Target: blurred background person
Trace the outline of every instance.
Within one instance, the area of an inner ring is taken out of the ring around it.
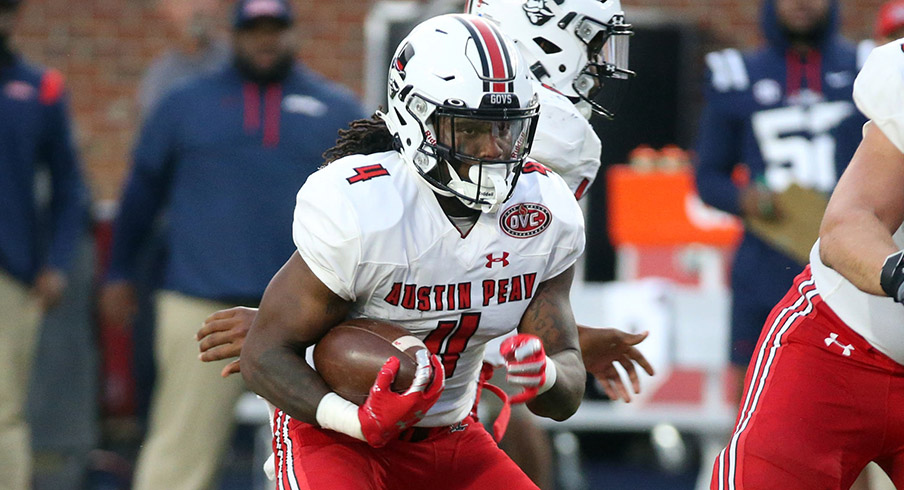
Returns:
[[[856,47],[838,34],[838,0],[765,0],[762,5],[761,24],[766,45],[756,50],[745,52],[729,49],[707,55],[706,103],[701,116],[697,143],[696,180],[700,196],[707,204],[749,220],[781,221],[788,212],[778,207],[776,196],[793,184],[827,194],[831,191],[858,144],[864,119],[856,109],[851,98],[853,80],[860,66]],[[730,357],[736,389],[734,400],[739,399],[745,371],[763,324],[773,306],[784,294],[802,265],[786,252],[746,228],[731,270],[732,304],[731,308]],[[739,188],[731,177],[739,164],[746,166],[750,181]],[[817,223],[822,216],[812,216]]]
[[[257,304],[269,280],[292,253],[292,242],[284,240],[284,223],[291,222],[295,194],[308,175],[320,167],[321,153],[335,142],[337,130],[363,114],[356,100],[346,89],[324,79],[296,62],[291,6],[284,0],[241,0],[234,5],[232,20],[233,59],[219,70],[178,87],[156,104],[144,123],[135,148],[132,170],[125,188],[115,226],[111,265],[100,301],[102,316],[112,324],[125,324],[135,310],[134,276],[136,255],[158,216],[164,216],[165,261],[162,289],[156,297],[157,325],[155,343],[157,373],[150,411],[148,432],[138,459],[134,483],[136,489],[202,489],[211,487],[234,426],[233,405],[244,389],[240,379],[219,380],[221,366],[199,363],[191,334],[212,311],[239,304]],[[203,426],[204,438],[189,432]]]
[[[0,0],[0,210],[0,370],[0,488],[15,490],[31,488],[32,461],[31,436],[26,420],[25,407],[28,384],[42,315],[59,302],[67,285],[67,279],[76,246],[85,228],[87,198],[71,136],[67,96],[63,78],[59,72],[32,65],[12,49],[10,38],[16,25],[21,0]],[[38,183],[46,172],[50,179],[48,195],[40,195]]]
[[[154,58],[141,78],[137,98],[142,118],[147,117],[156,103],[171,91],[197,77],[221,69],[230,59],[232,53],[227,36],[228,8],[231,4],[223,0],[159,0],[155,10],[174,26],[176,35],[172,37],[169,49]],[[137,312],[128,331],[116,325],[102,325],[104,336],[118,338],[118,345],[131,345],[131,358],[128,352],[107,350],[108,363],[118,368],[108,367],[111,378],[115,378],[111,371],[124,378],[118,381],[108,380],[108,386],[134,387],[134,389],[107,389],[105,402],[106,416],[137,415],[138,426],[117,424],[117,427],[138,429],[116,436],[140,437],[140,428],[146,420],[154,378],[153,344],[155,319],[153,293],[160,285],[165,255],[161,230],[162,225],[158,222],[146,240],[136,259],[134,282],[137,300]]]
[[[171,49],[154,59],[142,78],[139,89],[138,98],[142,114],[147,115],[155,103],[173,88],[201,74],[215,70],[228,60],[231,51],[222,31],[224,0],[162,0],[159,7],[163,14],[177,26],[179,35],[174,41]]]

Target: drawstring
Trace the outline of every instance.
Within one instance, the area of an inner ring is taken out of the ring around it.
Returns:
[[[279,140],[282,94],[282,84],[275,83],[267,86],[264,93],[263,136],[263,145],[267,147],[274,147],[278,145]],[[244,128],[246,133],[253,134],[261,127],[261,93],[258,85],[252,82],[248,82],[243,85],[244,113]]]
[[[807,57],[806,70],[807,87],[814,92],[821,93],[821,52],[814,50],[810,50]]]
[[[263,140],[264,146],[271,147],[277,146],[279,142],[280,116],[281,111],[282,91],[281,84],[271,84],[266,88],[264,119],[264,133]]]
[[[794,50],[788,50],[786,53],[786,66],[787,70],[786,83],[786,93],[790,95],[796,93],[800,90],[802,74],[800,68],[800,56]]]

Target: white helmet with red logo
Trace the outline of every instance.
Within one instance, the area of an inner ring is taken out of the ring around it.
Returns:
[[[633,33],[631,24],[626,24],[619,0],[468,0],[467,12],[490,19],[515,41],[536,79],[554,88],[575,101],[587,103],[593,111],[612,118],[626,88],[626,81],[634,75],[628,68],[628,40]]]
[[[495,25],[479,17],[461,14],[450,14],[432,18],[420,24],[401,42],[392,59],[388,82],[388,111],[383,117],[403,157],[440,195],[458,197],[467,207],[485,212],[494,212],[511,194],[531,145],[538,115],[538,103],[527,69],[512,41],[504,36]]]

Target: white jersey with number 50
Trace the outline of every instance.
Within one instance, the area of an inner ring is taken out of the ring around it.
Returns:
[[[447,378],[444,393],[419,426],[438,426],[456,423],[466,417],[473,403],[485,342],[515,328],[541,283],[560,274],[574,264],[584,247],[583,217],[574,197],[560,177],[539,164],[527,162],[511,198],[495,214],[483,214],[464,237],[443,213],[431,188],[394,151],[369,155],[354,155],[339,160],[310,176],[298,194],[293,229],[294,240],[302,258],[323,283],[342,298],[354,302],[351,316],[388,320],[404,326],[442,358]]]
[[[836,314],[850,327],[862,336],[880,351],[904,365],[904,308],[888,297],[877,296],[865,293],[832,269],[822,263],[819,256],[819,241],[811,251],[810,261],[812,273],[819,293]],[[866,124],[875,124],[900,151],[904,154],[904,40],[899,40],[872,50],[854,84],[854,99],[858,107],[870,121]],[[904,231],[900,227],[892,236],[898,248],[904,248]],[[901,196],[890,196],[897,199]]]

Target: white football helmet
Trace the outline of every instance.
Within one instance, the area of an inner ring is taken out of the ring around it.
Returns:
[[[618,104],[626,89],[627,82],[634,74],[628,67],[629,38],[633,33],[631,24],[626,24],[619,0],[468,0],[466,12],[490,19],[515,41],[536,79],[558,90],[578,104],[585,103],[595,112],[610,118],[614,117]]]
[[[510,39],[506,38],[495,25],[479,17],[461,14],[450,14],[432,18],[420,24],[401,42],[392,59],[388,79],[388,112],[382,115],[403,157],[440,195],[456,197],[469,207],[484,212],[494,212],[509,197],[520,174],[522,165],[530,150],[538,115],[537,98],[526,66]]]

